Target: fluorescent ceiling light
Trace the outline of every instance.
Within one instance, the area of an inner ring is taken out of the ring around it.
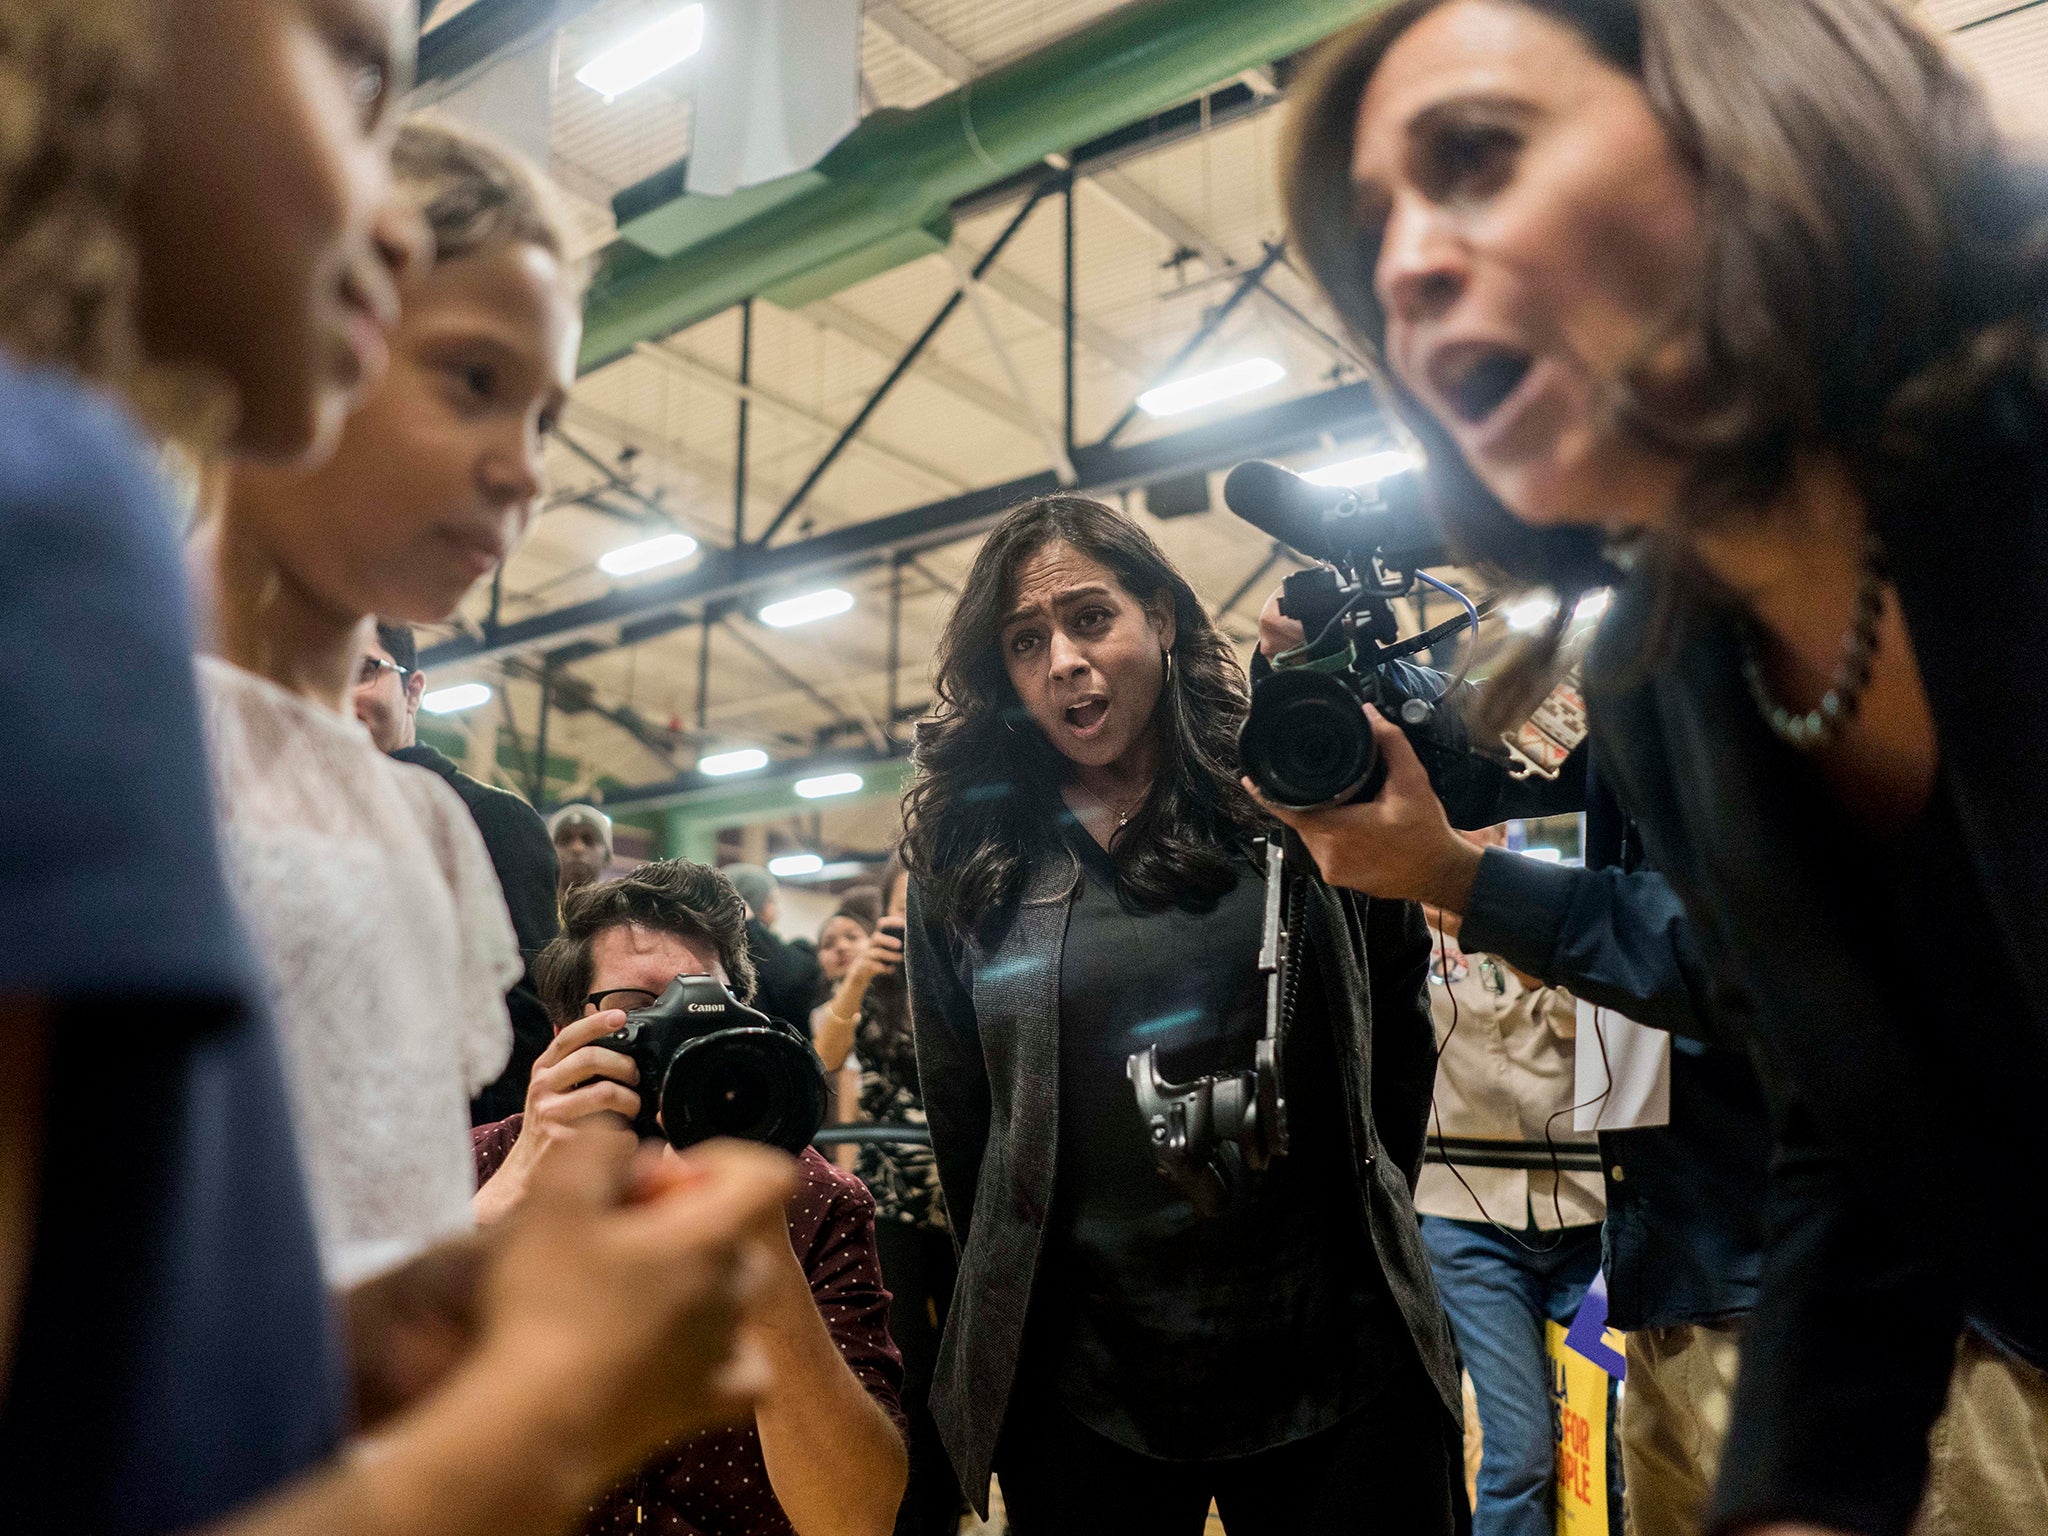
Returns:
[[[665,535],[610,551],[599,558],[598,566],[606,574],[617,577],[632,575],[687,559],[698,550],[698,542],[689,535],[679,532]]]
[[[426,693],[421,700],[421,707],[431,714],[442,715],[458,712],[483,704],[492,697],[492,689],[487,685],[479,683],[465,683]]]
[[[853,595],[841,589],[828,588],[766,605],[758,612],[759,621],[771,627],[784,628],[805,624],[847,612],[855,605]]]
[[[685,61],[701,49],[705,26],[705,7],[700,3],[682,7],[596,56],[575,73],[577,80],[610,101]]]
[[[730,751],[700,758],[696,765],[699,772],[709,776],[720,777],[756,771],[766,766],[769,760],[768,755],[760,749],[747,748]]]
[[[770,873],[780,880],[813,875],[824,869],[824,862],[819,855],[812,853],[800,853],[781,856],[770,860],[767,866]]]
[[[1521,850],[1524,856],[1538,862],[1561,863],[1563,856],[1561,850],[1552,846],[1532,845]]]
[[[849,772],[819,776],[798,781],[794,786],[794,791],[800,798],[813,799],[832,797],[855,793],[864,788],[864,781],[859,774]]]
[[[1223,400],[1269,387],[1285,377],[1287,372],[1280,364],[1268,358],[1258,357],[1161,385],[1138,396],[1138,406],[1152,417],[1163,417],[1189,412]]]
[[[1611,591],[1607,589],[1599,589],[1583,597],[1574,610],[1575,621],[1583,622],[1599,618],[1606,610],[1611,599]]]
[[[1416,456],[1407,450],[1391,449],[1372,453],[1333,464],[1305,473],[1302,478],[1318,486],[1356,487],[1374,483],[1420,467]]]

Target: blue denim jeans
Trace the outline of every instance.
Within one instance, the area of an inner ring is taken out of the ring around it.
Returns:
[[[1601,1263],[1600,1226],[1589,1225],[1548,1232],[1533,1229],[1511,1236],[1489,1224],[1423,1216],[1420,1225],[1440,1295],[1475,1391],[1483,1441],[1472,1536],[1553,1536],[1555,1521],[1553,1478],[1555,1450],[1544,1334],[1545,1319],[1569,1323]]]

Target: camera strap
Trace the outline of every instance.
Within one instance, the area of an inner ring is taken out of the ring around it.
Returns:
[[[1258,966],[1266,982],[1266,1026],[1255,1056],[1258,1113],[1256,1150],[1247,1152],[1250,1165],[1258,1169],[1287,1153],[1289,1138],[1284,1082],[1285,1039],[1292,1015],[1299,974],[1293,960],[1300,905],[1293,897],[1295,883],[1303,877],[1287,869],[1286,840],[1292,833],[1283,833],[1281,839],[1268,838],[1265,843],[1266,865],[1265,910]]]

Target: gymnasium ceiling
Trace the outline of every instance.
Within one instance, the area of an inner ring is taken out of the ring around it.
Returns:
[[[596,567],[602,554],[676,528],[714,549],[732,543],[739,398],[749,398],[745,525],[757,537],[959,284],[953,258],[934,253],[797,309],[754,303],[750,387],[739,387],[740,314],[730,309],[595,370],[578,382],[551,465],[550,507],[503,572],[497,618],[508,624],[668,574],[613,580]],[[1242,76],[1236,110],[1077,183],[1075,198],[1076,441],[1091,442],[1148,386],[1283,231],[1276,163],[1287,112],[1283,69]],[[711,630],[710,684],[698,729],[699,624],[580,658],[560,668],[574,698],[599,708],[550,712],[549,751],[576,759],[579,783],[551,786],[556,799],[602,778],[633,786],[668,780],[704,753],[754,745],[781,761],[876,741],[891,693],[888,637],[892,574],[887,562],[830,577],[857,600],[851,613],[796,629],[767,629],[750,616],[774,591],[751,594]],[[1043,426],[1062,419],[1063,206],[1054,194],[1025,220],[971,303],[960,307],[777,536],[798,540],[1047,469]],[[547,159],[591,254],[613,241],[610,198],[689,152],[694,71],[688,63],[610,103],[574,79],[577,68],[675,0],[601,0],[573,5],[553,41]],[[1117,8],[1111,0],[867,0],[861,53],[866,107],[916,107]],[[1262,296],[1238,306],[1184,372],[1260,355],[1283,364],[1286,379],[1252,399],[1160,425],[1138,417],[1126,440],[1356,381],[1331,319],[1285,259],[1264,280],[1307,324]],[[1992,0],[1929,0],[1924,8],[1982,73],[2014,132],[2048,141],[2048,4]],[[926,550],[901,570],[902,634],[892,695],[906,708],[929,698],[929,665],[939,627],[977,546],[972,539]],[[1150,525],[1211,604],[1219,604],[1268,559],[1269,541],[1220,509]],[[539,718],[538,650],[438,669],[429,686],[487,681],[498,697],[455,722],[487,731],[511,722],[529,750]],[[975,261],[1024,206],[1017,197],[955,219],[957,254]],[[887,835],[887,808],[841,811],[800,834],[861,848]],[[431,27],[505,0],[442,0]],[[1254,592],[1228,621],[1233,636],[1248,641],[1260,597]],[[1359,450],[1334,440],[1293,460],[1304,469]],[[478,590],[451,635],[484,622],[492,594]]]

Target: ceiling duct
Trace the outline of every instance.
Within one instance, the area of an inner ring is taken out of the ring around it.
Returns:
[[[777,291],[792,299],[928,249],[953,201],[1255,68],[1296,53],[1380,7],[1386,0],[1293,0],[1281,5],[1239,0],[1137,0],[1056,41],[995,68],[958,89],[912,110],[878,109],[812,169],[719,199],[687,195],[679,167],[621,194],[615,207],[624,243],[587,300],[581,367],[586,371],[751,297]]]

